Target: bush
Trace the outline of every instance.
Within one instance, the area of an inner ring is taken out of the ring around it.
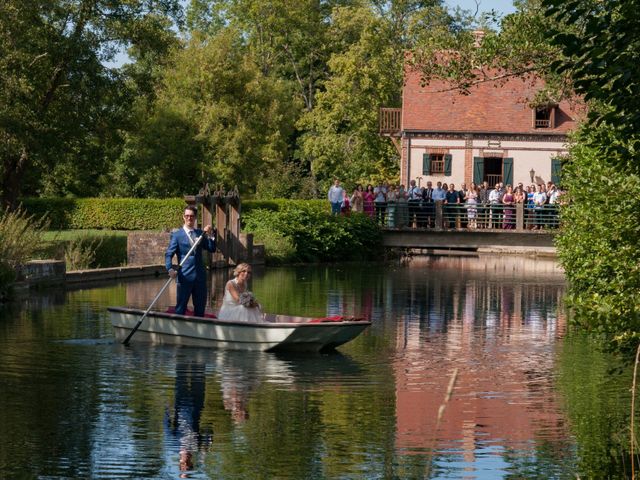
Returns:
[[[265,210],[278,211],[291,208],[297,208],[310,211],[330,213],[330,205],[327,200],[302,200],[280,199],[274,199],[270,200],[248,200],[242,202],[242,213],[245,214],[255,210]]]
[[[32,259],[37,250],[42,244],[42,233],[48,226],[48,222],[43,218],[37,219],[32,215],[28,215],[22,208],[13,212],[5,211],[0,220],[0,298],[5,299],[10,294],[11,288],[16,278],[16,268]]]
[[[127,238],[120,236],[106,236],[84,235],[68,241],[64,242],[64,255],[67,271],[97,268],[103,268],[116,267],[126,265],[127,257]]]
[[[294,262],[316,262],[372,259],[381,252],[381,232],[369,217],[361,214],[355,214],[349,217],[333,216],[325,212],[326,201],[321,205],[317,202],[291,202],[281,205],[281,209],[277,211],[262,209],[255,209],[243,215],[245,230],[255,233],[256,241],[264,241],[269,263]]]
[[[569,302],[575,313],[573,321],[617,348],[635,347],[640,339],[640,224],[637,217],[640,210],[640,176],[632,165],[625,167],[623,162],[609,155],[603,155],[602,151],[588,142],[590,136],[607,134],[602,130],[598,132],[582,132],[582,140],[572,148],[570,159],[563,168],[563,183],[569,191],[569,203],[562,211],[562,225],[561,234],[557,240],[558,252],[569,282]],[[614,146],[617,141],[612,134],[606,145]]]
[[[67,270],[71,271],[88,269],[94,263],[95,257],[95,252],[98,246],[102,243],[100,238],[94,237],[79,237],[67,243],[65,250],[65,261]]]
[[[110,199],[94,198],[72,199],[44,198],[29,198],[23,200],[24,207],[29,214],[40,216],[46,215],[50,222],[51,228],[60,230],[73,229],[145,230],[163,230],[175,227],[176,222],[180,222],[180,214],[185,205],[184,199],[124,199],[118,198]]]

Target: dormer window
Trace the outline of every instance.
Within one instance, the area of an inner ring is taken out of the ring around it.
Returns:
[[[556,105],[545,105],[543,106],[538,106],[533,108],[533,127],[536,129],[548,129],[555,128],[555,119]]]

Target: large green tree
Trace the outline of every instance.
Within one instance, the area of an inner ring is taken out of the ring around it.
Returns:
[[[301,140],[302,156],[309,160],[314,174],[327,186],[333,176],[337,176],[348,182],[371,181],[375,178],[391,178],[397,175],[399,154],[392,143],[378,135],[378,114],[380,107],[400,106],[405,52],[413,45],[418,30],[437,28],[447,25],[452,21],[438,1],[361,2],[357,5],[335,9],[331,33],[334,43],[340,47],[331,57],[328,63],[330,73],[322,91],[318,92],[316,107],[304,115],[299,124],[304,133]]]
[[[140,43],[171,26],[170,16],[177,17],[180,7],[178,0],[130,0],[125,2],[110,0],[6,0],[0,4],[0,139],[0,151],[2,200],[5,206],[15,207],[26,181],[36,190],[43,171],[62,178],[78,169],[99,174],[104,159],[94,151],[95,144],[109,134],[105,131],[112,127],[108,119],[118,115],[117,106],[106,101],[118,99],[119,91],[113,88],[116,79],[103,63],[114,55],[119,46]],[[81,181],[88,181],[92,175],[86,175]]]
[[[605,2],[590,0],[543,0],[548,18],[554,19],[559,27],[553,31],[552,44],[562,49],[563,56],[558,58],[552,67],[557,71],[569,73],[575,80],[572,84],[574,90],[588,101],[595,102],[590,110],[590,121],[594,124],[605,123],[619,131],[621,137],[628,139],[636,138],[640,129],[640,83],[638,79],[640,52],[640,0],[609,0]],[[635,151],[627,150],[628,158],[634,157]]]
[[[212,36],[193,35],[186,48],[175,51],[171,66],[165,71],[154,101],[150,108],[145,104],[140,106],[137,128],[128,134],[113,185],[116,193],[140,196],[151,195],[179,195],[191,192],[207,182],[213,185],[223,184],[229,187],[237,186],[243,191],[250,191],[263,173],[286,157],[289,137],[300,106],[293,97],[291,83],[279,78],[264,75],[251,54],[240,31],[229,27]]]
[[[635,347],[640,339],[640,210],[640,155],[638,151],[640,119],[638,95],[640,91],[640,35],[637,28],[640,20],[640,2],[634,0],[598,2],[587,0],[564,2],[557,0],[544,0],[548,15],[558,27],[553,33],[552,43],[564,53],[553,65],[553,69],[574,79],[572,86],[589,104],[589,119],[577,136],[565,165],[563,180],[569,190],[569,203],[563,212],[564,226],[558,245],[570,286],[571,303],[577,313],[576,322],[599,335],[611,345],[622,348]]]

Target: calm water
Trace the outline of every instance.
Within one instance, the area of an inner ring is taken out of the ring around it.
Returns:
[[[630,368],[596,351],[584,340],[568,334],[562,300],[565,288],[563,276],[554,262],[510,257],[456,258],[434,257],[393,265],[257,269],[252,288],[268,311],[315,316],[339,313],[366,314],[374,321],[371,329],[335,354],[295,356],[133,344],[127,348],[114,342],[106,308],[110,305],[147,305],[164,282],[164,278],[72,290],[38,293],[0,311],[0,478],[181,478],[264,479],[561,478],[619,476],[628,470],[621,438],[625,434]],[[213,303],[220,302],[225,277],[212,278]],[[160,303],[171,303],[171,291]]]

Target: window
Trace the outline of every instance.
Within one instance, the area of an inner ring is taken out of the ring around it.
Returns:
[[[533,109],[533,125],[535,129],[544,128],[555,128],[555,114],[556,106],[538,106]]]
[[[438,174],[444,174],[444,154],[431,154],[430,170],[429,174],[433,175]]]
[[[423,156],[423,175],[439,175],[450,176],[451,174],[452,155],[447,153],[425,153]]]

